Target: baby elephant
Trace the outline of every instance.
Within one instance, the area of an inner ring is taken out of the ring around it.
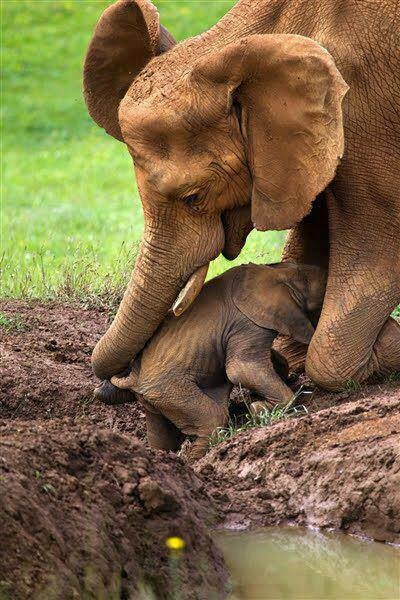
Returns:
[[[313,336],[314,328],[308,316],[322,307],[327,274],[318,267],[285,262],[272,265],[249,264],[233,268],[206,284],[193,304],[180,316],[169,315],[133,363],[130,376],[112,378],[112,383],[122,389],[131,389],[143,404],[146,415],[148,442],[154,448],[177,451],[186,434],[197,436],[189,452],[188,460],[194,460],[205,454],[211,433],[218,427],[225,425],[228,417],[228,401],[233,384],[240,384],[256,393],[263,401],[262,406],[289,403],[293,394],[274,369],[271,358],[271,346],[278,333],[286,335],[301,343],[308,344]],[[260,402],[256,402],[256,408],[260,409]]]

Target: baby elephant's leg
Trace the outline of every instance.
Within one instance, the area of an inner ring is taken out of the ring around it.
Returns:
[[[161,414],[146,409],[145,412],[146,417],[147,435],[148,442],[151,448],[169,451],[178,451],[183,441],[184,437],[177,427]]]
[[[226,362],[226,372],[230,381],[235,384],[240,384],[259,395],[264,400],[260,402],[253,402],[251,409],[258,413],[261,409],[272,407],[276,405],[285,406],[292,400],[293,393],[276,372],[271,359],[271,345],[274,337],[272,333],[249,322],[248,329],[240,331],[231,337],[228,344]]]
[[[163,404],[160,408],[162,414],[182,432],[187,435],[195,435],[196,439],[187,454],[187,459],[192,462],[203,456],[207,450],[210,437],[215,429],[226,424],[228,416],[228,410],[227,403],[219,403],[215,401],[202,391],[194,381],[188,379],[169,382],[168,389],[163,392]]]

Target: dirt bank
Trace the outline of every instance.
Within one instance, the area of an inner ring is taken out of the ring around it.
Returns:
[[[400,543],[400,389],[398,385],[386,385],[380,389],[376,386],[372,395],[317,412],[301,418],[277,423],[266,428],[247,431],[216,447],[194,467],[196,471],[206,483],[208,491],[218,503],[225,527],[265,526],[281,523],[288,523],[334,529],[367,536],[379,540]]]
[[[207,527],[215,523],[210,501],[202,483],[179,458],[165,453],[154,454],[137,439],[92,426],[74,424],[70,418],[61,420],[31,422],[17,421],[0,423],[0,524],[1,533],[0,556],[0,597],[15,600],[85,598],[107,599],[116,598],[225,598],[227,576],[222,557],[209,536]],[[173,560],[164,542],[172,535],[185,539],[186,547],[180,559]],[[174,586],[179,586],[179,595],[173,596]]]
[[[85,593],[89,598],[126,598],[141,585],[155,587],[158,598],[168,597],[173,585],[181,585],[180,598],[212,598],[212,589],[218,589],[217,597],[222,596],[227,577],[220,555],[210,540],[205,526],[214,524],[217,510],[219,524],[231,527],[293,523],[339,529],[387,541],[400,542],[400,382],[331,394],[316,390],[312,398],[307,400],[308,416],[277,423],[267,428],[247,431],[214,448],[193,470],[174,455],[153,452],[146,448],[144,418],[137,402],[116,406],[105,406],[92,399],[92,391],[97,383],[89,366],[91,349],[107,327],[107,316],[99,311],[33,302],[10,301],[0,303],[2,346],[0,401],[0,540],[0,592],[18,600],[41,592],[40,598],[73,598]],[[165,538],[178,534],[186,540],[187,549],[178,569],[171,572]],[[302,377],[292,382],[294,390],[303,382]]]

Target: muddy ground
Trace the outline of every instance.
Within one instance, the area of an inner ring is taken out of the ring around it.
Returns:
[[[11,600],[92,598],[98,600],[141,598],[193,598],[193,587],[198,598],[221,598],[225,596],[228,577],[221,554],[210,538],[209,529],[216,521],[210,501],[202,483],[182,461],[174,456],[163,455],[162,460],[136,438],[91,425],[74,423],[70,418],[57,420],[20,421],[0,421],[1,474],[0,489],[1,536],[0,553],[0,596]],[[186,549],[178,555],[168,550],[166,540],[176,535],[185,540]]]
[[[212,449],[193,469],[173,454],[151,452],[146,446],[144,416],[135,402],[119,406],[104,406],[91,398],[96,381],[90,369],[90,351],[107,326],[107,315],[99,311],[19,301],[4,301],[0,306],[2,317],[2,354],[0,400],[1,456],[0,536],[6,540],[0,560],[0,597],[33,598],[127,597],[141,585],[155,588],[157,598],[171,597],[178,581],[182,598],[224,597],[228,578],[220,555],[209,535],[207,526],[245,527],[285,523],[327,527],[364,535],[381,541],[400,542],[400,381],[332,394],[316,391],[307,403],[308,415],[243,433]],[[177,534],[186,540],[184,559],[175,560],[164,545],[166,537]],[[294,389],[302,382],[301,378],[292,382]]]
[[[231,528],[268,526],[280,523],[334,529],[378,540],[400,544],[400,389],[387,389],[383,392],[376,389],[370,396],[316,412],[295,420],[278,422],[272,427],[247,431],[212,449],[194,468],[206,484],[207,489],[219,506],[223,526]]]

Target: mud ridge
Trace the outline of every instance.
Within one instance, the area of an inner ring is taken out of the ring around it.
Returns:
[[[136,438],[91,426],[74,424],[70,418],[56,421],[17,421],[0,423],[0,521],[1,525],[0,564],[0,597],[16,600],[36,599],[97,598],[221,598],[226,596],[228,577],[221,554],[212,541],[208,530],[215,522],[215,514],[201,480],[176,456],[151,452]],[[178,556],[167,549],[166,539],[178,535],[187,545]]]
[[[245,432],[214,448],[195,466],[196,473],[206,482],[208,491],[218,503],[225,527],[257,527],[286,523],[332,529],[365,536],[380,541],[400,543],[400,389],[398,385],[383,387],[372,395],[293,420],[277,423],[269,427]]]

